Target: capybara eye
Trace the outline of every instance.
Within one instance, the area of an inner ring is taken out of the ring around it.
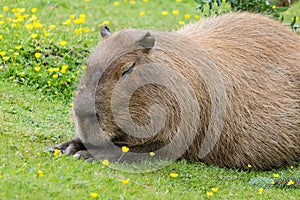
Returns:
[[[129,68],[125,69],[125,72],[124,70],[121,76],[121,79],[125,78],[125,77],[133,71],[135,66],[135,63],[133,63]]]

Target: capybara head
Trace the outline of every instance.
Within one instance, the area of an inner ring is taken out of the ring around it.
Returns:
[[[101,27],[102,40],[88,59],[86,72],[81,81],[74,102],[74,116],[77,134],[84,143],[99,146],[112,143],[119,147],[128,146],[131,151],[138,153],[156,152],[163,158],[176,159],[180,158],[228,167],[246,168],[249,163],[255,169],[269,169],[299,162],[300,150],[300,41],[298,36],[279,23],[261,15],[246,13],[232,13],[203,20],[195,24],[191,24],[176,32],[163,32],[148,30],[127,30],[111,33],[105,25]]]

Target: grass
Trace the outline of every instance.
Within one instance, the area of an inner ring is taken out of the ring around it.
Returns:
[[[10,23],[5,23],[1,29],[0,52],[4,51],[13,60],[4,61],[2,55],[0,77],[0,141],[2,145],[0,152],[0,199],[206,199],[213,188],[218,188],[217,192],[213,194],[212,198],[217,199],[297,199],[300,195],[299,189],[287,188],[282,189],[274,187],[266,188],[259,194],[260,187],[247,184],[252,178],[265,177],[273,179],[273,174],[278,174],[282,177],[300,177],[300,167],[295,167],[263,172],[245,171],[208,166],[202,163],[189,163],[185,161],[178,161],[159,170],[146,173],[129,173],[113,169],[98,163],[90,163],[61,155],[55,156],[45,150],[48,145],[68,140],[73,136],[74,129],[71,119],[69,102],[71,98],[62,95],[65,88],[58,86],[54,86],[55,82],[59,83],[75,76],[71,82],[75,87],[77,78],[82,74],[85,58],[78,55],[68,54],[69,50],[85,52],[90,52],[96,45],[99,39],[99,32],[98,25],[104,21],[109,21],[109,26],[112,31],[130,27],[135,28],[153,28],[167,30],[180,28],[179,20],[185,22],[196,21],[195,16],[200,14],[193,8],[197,5],[191,1],[178,2],[169,0],[149,0],[148,2],[138,1],[134,3],[120,1],[118,6],[114,6],[114,1],[93,1],[73,0],[72,2],[65,0],[54,1],[46,0],[33,1],[1,0],[1,5],[9,7],[9,11],[1,11],[4,21],[9,17],[15,17],[12,8],[26,8],[25,12],[32,16],[31,9],[37,7],[36,17],[45,28],[29,30],[25,28],[28,21],[20,22],[20,28],[11,28]],[[50,57],[44,57],[47,45],[56,46],[58,53],[47,65],[41,65]],[[72,15],[79,19],[80,14],[86,14],[85,24],[79,24],[61,25]],[[289,10],[288,15],[300,15],[300,1]],[[30,47],[38,41],[42,44],[38,50],[43,54],[40,59],[33,59],[36,52],[36,46]],[[20,66],[13,66],[18,70],[7,76],[3,76],[7,67],[12,68],[13,64],[18,62]],[[46,69],[59,67],[58,78],[54,80],[53,76],[56,72],[50,72]],[[75,33],[76,28],[86,28],[90,31],[79,34]],[[69,66],[67,73],[61,73],[63,63]],[[40,38],[34,39],[30,37],[32,33],[37,33]],[[38,72],[33,69],[39,66],[46,67]],[[50,37],[44,37],[44,29],[50,33]],[[61,46],[59,41],[67,41],[67,45]],[[42,75],[40,80],[34,81],[40,72]],[[172,14],[172,10],[179,10],[179,15]],[[178,177],[171,177],[169,173],[177,173]],[[122,183],[123,179],[130,179],[128,184]],[[91,192],[97,193],[98,197],[92,198]],[[50,30],[49,25],[56,25],[56,29]],[[163,16],[161,11],[167,11],[169,15]],[[190,14],[190,19],[185,18],[183,14]],[[47,81],[53,81],[49,88]],[[20,44],[23,49],[16,49]]]

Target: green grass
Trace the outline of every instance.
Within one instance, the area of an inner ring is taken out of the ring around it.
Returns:
[[[300,177],[300,167],[287,168],[264,172],[244,171],[208,166],[202,163],[189,163],[185,161],[176,162],[162,169],[147,173],[127,173],[104,166],[100,163],[90,163],[61,155],[56,157],[45,150],[48,145],[68,140],[73,136],[74,129],[71,119],[69,102],[71,98],[63,96],[64,88],[58,84],[75,75],[70,84],[75,87],[77,79],[83,71],[80,67],[85,65],[85,56],[67,53],[71,49],[75,52],[91,52],[99,40],[99,29],[98,25],[104,21],[110,21],[109,26],[113,32],[125,28],[153,28],[167,30],[181,28],[177,21],[196,21],[194,16],[200,14],[193,8],[197,5],[192,1],[185,0],[181,3],[171,0],[150,0],[146,3],[137,0],[135,5],[121,1],[119,6],[113,6],[114,1],[105,0],[85,2],[81,0],[58,0],[54,1],[46,0],[9,1],[1,0],[0,5],[9,7],[9,11],[1,11],[5,24],[0,26],[0,34],[2,38],[0,42],[0,52],[4,51],[13,60],[3,61],[3,55],[0,60],[2,71],[0,69],[0,140],[1,144],[0,155],[0,199],[92,199],[90,193],[95,192],[99,195],[98,199],[207,199],[206,192],[215,187],[219,188],[218,192],[213,195],[212,199],[298,199],[300,195],[300,190],[291,188],[265,188],[261,195],[258,191],[261,186],[254,186],[247,183],[253,178],[262,177],[273,178],[274,172],[283,177]],[[12,28],[10,23],[6,21],[8,17],[15,17],[12,8],[26,8],[26,13],[30,14],[33,7],[37,8],[37,19],[43,24],[44,28],[28,30],[24,28],[27,21],[22,22],[19,28]],[[78,18],[80,14],[86,14],[86,22],[80,25],[72,24],[68,26],[60,24],[73,15]],[[61,73],[57,79],[53,79],[53,73],[46,71],[50,67],[61,67],[62,63],[69,65],[67,74]],[[58,57],[51,57],[51,62],[43,65],[49,57],[44,57],[48,45],[57,46]],[[300,1],[289,10],[289,15],[300,15]],[[36,52],[36,42],[40,43],[41,60],[33,59]],[[37,73],[33,68],[41,65],[42,78],[36,81]],[[74,29],[88,27],[89,32],[76,35]],[[9,76],[3,76],[8,68],[16,67],[16,71],[11,71]],[[48,39],[43,36],[45,28],[51,34]],[[38,33],[40,38],[33,39],[29,36],[33,33]],[[171,172],[179,173],[178,177],[174,178],[170,177]],[[67,41],[67,45],[63,47],[58,44],[63,40]],[[123,184],[122,179],[131,179],[127,185]],[[167,16],[160,15],[163,10],[169,11]],[[173,15],[171,10],[179,10],[179,15]],[[57,25],[53,31],[48,28],[51,24]],[[191,19],[185,19],[183,14],[190,14]],[[48,87],[47,81],[52,81],[52,86]],[[142,11],[146,11],[144,16],[138,15]],[[19,45],[23,46],[21,50],[15,49]],[[18,61],[19,67],[15,65]]]

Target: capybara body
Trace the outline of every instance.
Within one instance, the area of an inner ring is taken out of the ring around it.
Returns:
[[[277,2],[276,5],[276,6],[283,7],[288,7],[292,5],[294,3],[298,1],[296,0],[281,0]]]
[[[173,142],[172,146],[161,151],[161,158],[176,158],[202,162],[225,167],[246,169],[249,163],[252,168],[262,170],[296,164],[299,160],[300,152],[300,37],[278,22],[261,15],[246,13],[232,13],[201,20],[197,23],[188,25],[176,32],[164,32],[148,30],[123,30],[119,32],[105,35],[104,39],[96,48],[88,60],[87,69],[78,88],[78,92],[74,101],[74,112],[78,141],[105,149],[107,144],[112,143],[119,147],[126,146],[134,153],[156,152]],[[127,127],[131,122],[139,127],[143,127],[161,120],[164,126],[148,136]],[[114,150],[109,150],[107,155],[94,157],[114,160]],[[153,74],[159,80],[168,79],[164,82],[144,81]],[[137,87],[132,92],[128,89],[141,82],[148,82]],[[182,99],[174,94],[174,90],[185,95]],[[163,117],[155,121],[155,113]],[[190,93],[196,100],[186,97]],[[203,149],[204,142],[210,144]],[[168,82],[176,89],[169,88]],[[186,89],[185,84],[188,84],[191,89]],[[180,75],[172,76],[173,72]],[[128,104],[123,104],[127,98]],[[155,112],[149,113],[153,108]]]

